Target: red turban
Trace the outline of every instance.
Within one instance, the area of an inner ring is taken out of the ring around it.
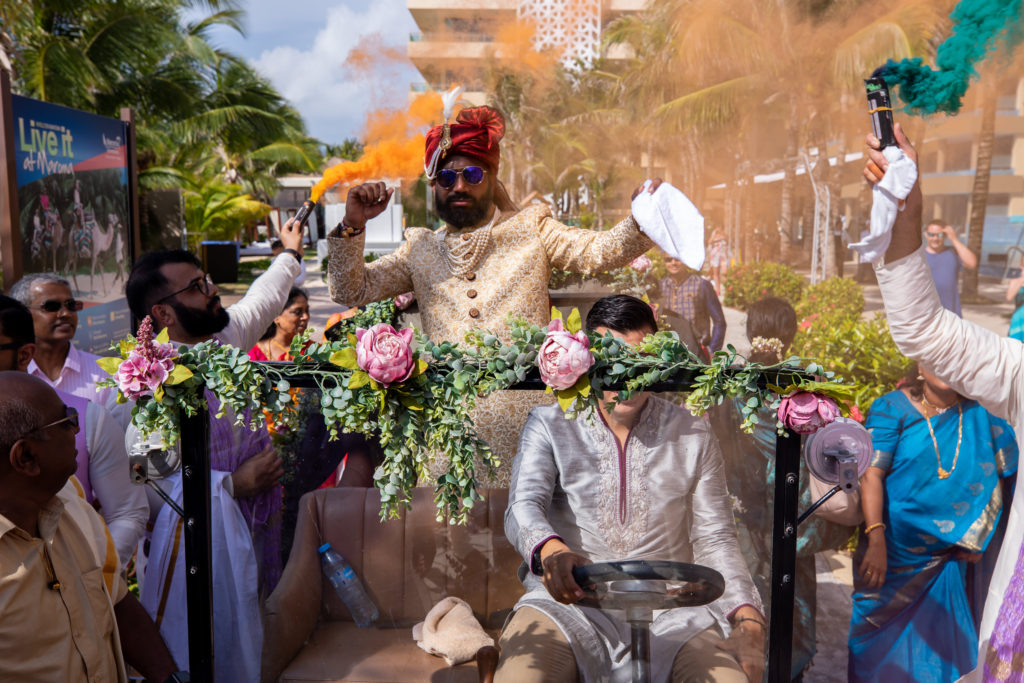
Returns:
[[[503,116],[496,109],[486,106],[464,109],[458,115],[455,124],[435,126],[427,133],[425,143],[425,168],[436,173],[445,158],[454,155],[463,155],[475,158],[486,164],[491,172],[496,171],[500,160],[500,152],[499,143],[505,133],[505,124]],[[450,130],[450,147],[442,145],[446,125]],[[440,152],[435,166],[431,163],[438,151]]]

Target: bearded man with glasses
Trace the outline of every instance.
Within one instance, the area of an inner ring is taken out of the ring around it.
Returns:
[[[592,275],[625,265],[654,246],[631,215],[607,231],[569,227],[555,220],[548,204],[533,204],[521,210],[513,204],[499,179],[500,143],[506,129],[500,112],[487,106],[461,110],[455,123],[436,126],[426,135],[425,166],[438,215],[445,222],[441,229],[409,228],[397,251],[366,265],[363,257],[366,222],[384,211],[394,191],[381,182],[366,183],[349,190],[343,222],[329,236],[329,282],[332,299],[345,306],[356,306],[414,291],[419,303],[423,330],[432,340],[460,342],[469,329],[486,329],[508,340],[507,318],[511,313],[543,327],[550,319],[548,284],[553,269]],[[530,408],[545,400],[538,392],[504,392],[479,400],[473,418],[479,433],[502,462],[495,485],[507,487],[520,432]],[[433,480],[445,469],[442,460],[429,463]],[[655,179],[647,191],[653,192],[662,181]]]
[[[959,276],[962,269],[975,270],[978,265],[978,258],[959,238],[951,226],[940,221],[931,221],[925,229],[925,254],[942,306],[962,317],[961,305],[959,293]],[[947,247],[945,241],[948,237],[951,247]]]
[[[235,585],[235,593],[214,592],[215,680],[258,681],[262,636],[257,597],[262,586],[270,591],[279,579],[282,494],[279,483],[284,469],[266,431],[234,425],[235,415],[229,409],[223,417],[215,417],[219,407],[213,394],[206,392],[210,413],[211,515],[214,585]],[[286,249],[272,260],[270,267],[254,281],[242,299],[227,309],[222,305],[218,290],[193,253],[181,250],[148,252],[135,263],[124,288],[129,306],[136,320],[151,316],[155,332],[166,328],[170,341],[176,345],[192,345],[212,339],[248,352],[283,308],[300,268],[303,229],[291,220],[282,227],[280,237]],[[173,552],[182,530],[178,516],[158,499],[150,497],[155,517],[141,601],[154,618],[158,617],[162,635],[179,665],[188,662],[184,553]],[[180,472],[162,483],[171,496],[181,502]]]

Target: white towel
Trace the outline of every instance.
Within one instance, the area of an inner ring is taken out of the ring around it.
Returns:
[[[427,614],[424,621],[417,624],[412,628],[413,637],[419,647],[428,653],[443,657],[447,664],[451,666],[474,659],[480,648],[494,645],[494,641],[484,630],[476,619],[469,604],[457,597],[446,597],[437,603]]]
[[[873,263],[883,256],[887,250],[891,240],[892,228],[899,211],[899,203],[907,197],[917,180],[918,174],[917,166],[898,146],[888,146],[881,151],[889,164],[882,178],[873,188],[873,202],[868,235],[859,242],[850,244],[850,248],[858,251],[864,260]]]
[[[632,214],[643,232],[669,255],[681,261],[690,268],[698,271],[702,268],[705,256],[704,239],[704,218],[690,200],[679,190],[668,183],[663,182],[653,194],[645,190],[651,186],[651,180],[646,180],[644,189],[632,202]]]

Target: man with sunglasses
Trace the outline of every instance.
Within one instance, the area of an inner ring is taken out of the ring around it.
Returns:
[[[123,404],[116,404],[116,392],[111,388],[96,388],[96,381],[109,377],[96,363],[99,356],[78,349],[73,342],[78,324],[78,312],[84,308],[83,302],[73,296],[70,282],[53,273],[35,273],[23,277],[11,287],[10,296],[24,304],[30,311],[34,322],[36,351],[28,367],[29,373],[42,379],[55,388],[85,399],[97,402],[119,419],[124,418],[118,414],[126,411]]]
[[[145,490],[131,482],[124,442],[124,431],[113,417],[97,403],[57,388],[58,396],[82,417],[82,429],[76,435],[77,468],[76,475],[87,501],[96,506],[110,530],[121,566],[127,565],[144,533],[150,515]],[[10,297],[0,295],[0,371],[29,371],[37,349],[33,316],[22,303]],[[41,381],[51,384],[44,376]]]
[[[519,211],[498,179],[501,140],[505,129],[503,115],[488,106],[461,110],[455,123],[431,128],[426,137],[425,164],[438,214],[444,222],[442,229],[410,228],[397,251],[366,265],[363,259],[365,222],[383,213],[393,193],[381,181],[360,185],[349,191],[343,223],[329,235],[329,285],[334,301],[352,307],[414,291],[419,304],[423,331],[435,341],[461,341],[468,329],[487,329],[504,338],[508,335],[507,317],[512,314],[542,326],[551,318],[548,284],[553,268],[592,275],[625,265],[654,245],[631,216],[606,231],[573,228],[557,222],[546,204],[534,204]],[[529,409],[545,399],[529,392],[503,392],[480,400],[474,415],[475,426],[504,464],[498,473],[497,486],[507,485],[512,459]],[[432,462],[432,474],[440,473],[443,462]],[[647,190],[653,192],[660,183],[658,179]]]
[[[978,257],[960,240],[951,226],[940,221],[931,221],[925,229],[925,254],[942,306],[962,317],[961,305],[959,293],[959,278],[962,267],[972,271],[978,267]],[[947,247],[945,241],[947,237],[952,247]]]
[[[92,681],[127,681],[125,662],[134,667],[149,681],[189,680],[177,668],[152,621],[127,587],[120,572],[108,573],[98,549],[105,540],[92,537],[103,526],[89,506],[64,493],[76,467],[75,447],[79,416],[44,381],[21,372],[0,371],[0,606],[0,681],[59,681],[73,683]]]
[[[272,589],[280,575],[280,528],[282,463],[265,430],[252,431],[246,426],[236,426],[233,411],[218,419],[216,399],[207,392],[210,409],[211,513],[215,556],[213,584],[236,586],[234,594],[214,593],[215,668],[217,680],[243,681],[258,680],[262,634],[258,611],[259,589]],[[253,282],[243,298],[228,309],[222,305],[217,288],[194,255],[182,249],[144,253],[135,263],[124,288],[129,306],[136,320],[151,316],[155,332],[166,328],[171,343],[190,346],[210,339],[248,351],[282,311],[300,268],[303,228],[290,219],[279,232],[284,251],[273,259],[269,268]],[[141,601],[152,614],[161,614],[161,633],[178,662],[187,662],[187,606],[184,577],[184,554],[174,551],[181,526],[174,512],[151,496],[155,519]],[[180,501],[180,473],[165,481],[165,488]]]

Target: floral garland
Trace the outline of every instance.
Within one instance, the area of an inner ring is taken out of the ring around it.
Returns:
[[[568,417],[591,416],[605,390],[619,385],[613,404],[681,375],[693,378],[685,406],[698,417],[729,398],[744,397],[742,429],[752,431],[763,408],[777,414],[776,429],[808,434],[839,415],[838,401],[848,401],[852,389],[813,363],[802,369],[797,358],[772,366],[745,364],[731,345],[705,365],[671,332],[657,332],[633,347],[607,333],[603,336],[583,331],[578,310],[564,320],[555,308],[547,328],[510,318],[508,343],[489,331],[471,330],[462,343],[434,342],[414,329],[397,330],[383,322],[322,344],[309,343],[310,331],[292,341],[293,365],[254,363],[243,350],[210,341],[173,350],[164,331],[154,338],[150,318],[144,320],[136,337],[116,345],[121,357],[100,359],[99,364],[113,377],[104,384],[118,388],[118,401],[134,400],[133,423],[145,434],[159,432],[167,443],[179,438],[179,410],[189,417],[205,405],[204,387],[219,399],[219,418],[230,408],[237,424],[260,429],[266,413],[275,422],[293,412],[289,378],[302,375],[313,380],[320,392],[320,409],[333,438],[340,432],[378,433],[385,460],[373,475],[381,494],[382,518],[394,516],[411,502],[412,489],[426,472],[427,458],[443,456],[449,468],[435,483],[437,520],[463,524],[469,509],[479,500],[477,461],[490,471],[501,463],[478,436],[471,415],[478,398],[528,380],[537,371]],[[785,388],[765,383],[766,371],[791,381]]]

